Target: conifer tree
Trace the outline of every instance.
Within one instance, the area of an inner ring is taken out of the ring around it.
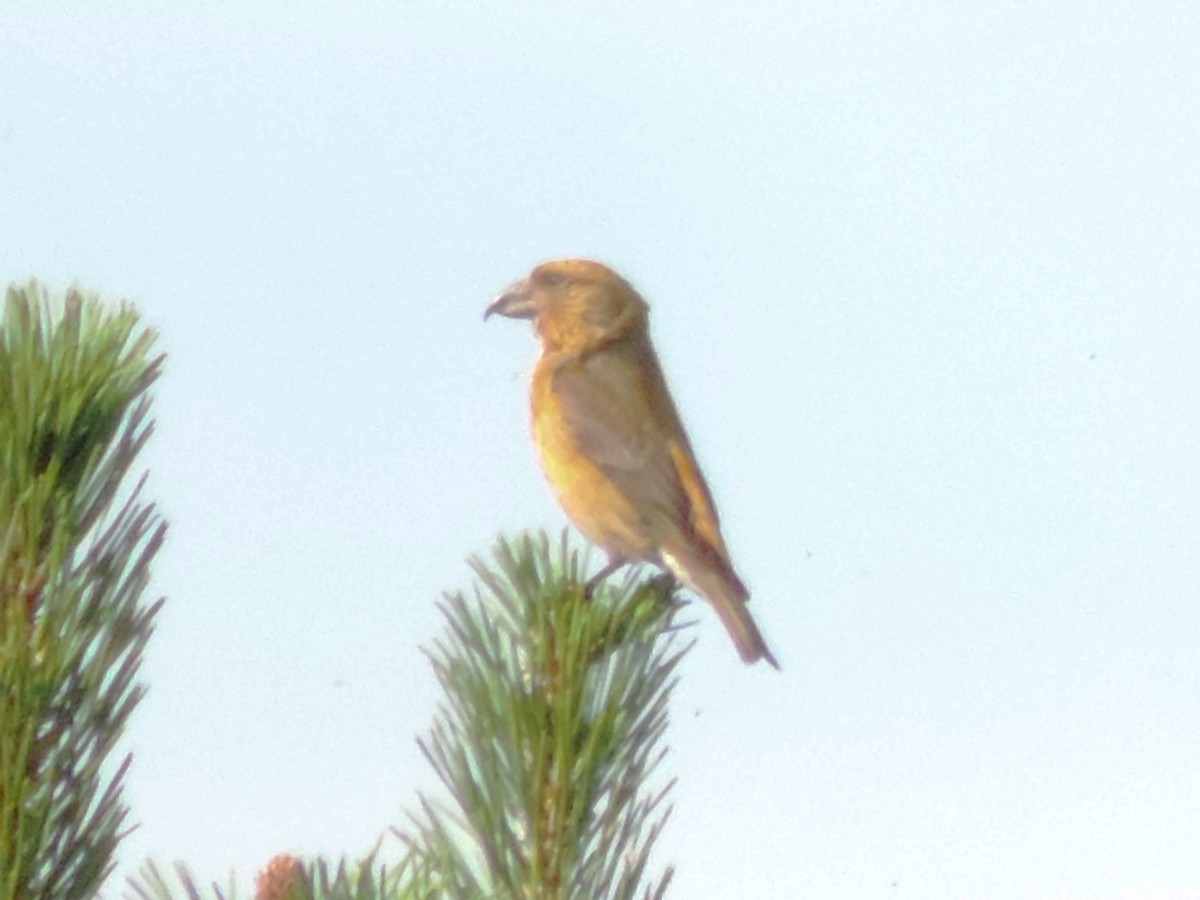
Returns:
[[[409,871],[427,888],[423,896],[443,898],[530,897],[542,900],[620,900],[665,895],[671,870],[656,879],[647,871],[652,847],[667,818],[666,797],[672,784],[654,785],[653,777],[666,752],[663,742],[675,669],[684,652],[665,634],[678,607],[671,578],[638,579],[636,572],[588,596],[583,554],[569,549],[566,533],[556,547],[545,536],[498,542],[492,566],[473,561],[480,583],[471,599],[458,593],[443,600],[448,633],[429,654],[445,696],[429,739],[420,745],[455,802],[449,809],[424,799],[414,834],[406,835]]]
[[[127,480],[151,430],[149,389],[159,374],[163,357],[153,355],[155,334],[141,327],[136,312],[129,305],[113,310],[73,289],[55,302],[35,283],[7,290],[0,332],[0,900],[93,897],[113,866],[114,851],[128,827],[121,787],[131,759],[112,760],[114,749],[143,691],[136,677],[160,602],[143,603],[151,563],[166,528],[142,494],[142,483]]]
[[[406,828],[395,829],[405,849],[397,866],[384,866],[380,846],[360,863],[274,859],[259,875],[256,897],[262,900],[409,898],[424,900],[657,900],[665,895],[672,872],[651,873],[651,850],[667,819],[670,786],[656,771],[666,754],[664,739],[676,667],[688,648],[676,641],[674,621],[680,607],[670,578],[643,576],[635,569],[588,590],[585,553],[570,548],[566,533],[555,543],[544,535],[499,541],[490,561],[472,560],[478,581],[472,590],[443,597],[444,631],[427,653],[443,692],[433,727],[420,746],[446,790],[440,799],[421,796]],[[214,885],[203,891],[185,866],[167,874],[149,863],[131,883],[131,896],[143,900],[231,900],[237,892]]]

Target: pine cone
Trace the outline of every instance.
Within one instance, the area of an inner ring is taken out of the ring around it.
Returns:
[[[272,858],[259,873],[256,880],[256,900],[306,900],[311,896],[303,862],[297,858],[285,853]]]

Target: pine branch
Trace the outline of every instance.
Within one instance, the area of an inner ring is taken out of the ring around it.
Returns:
[[[605,586],[591,602],[584,596],[585,558],[568,547],[566,534],[554,549],[545,535],[497,544],[494,569],[476,559],[472,564],[482,585],[469,601],[462,593],[446,597],[442,605],[448,633],[427,653],[446,695],[430,736],[420,747],[455,800],[451,809],[422,798],[422,813],[411,820],[416,833],[401,835],[409,846],[406,870],[424,881],[427,897],[480,898],[624,898],[664,896],[670,871],[648,888],[646,869],[652,847],[670,812],[666,803],[670,783],[653,792],[648,785],[666,752],[662,745],[675,669],[688,648],[679,649],[671,636],[661,641],[679,606],[670,579],[639,580],[633,572],[618,586]]]
[[[452,807],[421,797],[409,832],[396,831],[408,851],[393,871],[375,862],[379,847],[358,863],[306,863],[286,855],[271,861],[259,875],[255,900],[402,900],[535,898],[539,900],[662,900],[673,871],[651,878],[647,872],[651,851],[669,816],[667,798],[673,782],[651,787],[666,751],[662,745],[677,665],[690,646],[678,647],[673,624],[680,605],[669,577],[640,578],[632,571],[620,584],[603,584],[591,601],[585,598],[586,557],[569,548],[566,534],[554,548],[546,536],[498,542],[492,566],[473,560],[479,582],[470,599],[460,593],[443,598],[446,632],[427,653],[445,693],[430,736],[420,747],[451,794]],[[176,864],[172,879],[149,862],[127,884],[126,896],[138,900],[236,900],[235,888],[202,887],[184,865]]]
[[[150,357],[155,335],[138,327],[138,315],[128,306],[112,312],[72,289],[61,304],[54,304],[36,284],[8,289],[0,335],[0,753],[0,899],[92,897],[112,868],[114,851],[125,832],[126,809],[120,795],[129,757],[108,774],[102,771],[143,691],[135,677],[161,601],[146,605],[140,601],[166,527],[141,496],[142,483],[130,489],[126,477],[150,433],[148,389],[160,372],[163,357]]]
[[[256,880],[255,900],[383,900],[420,900],[424,895],[400,886],[398,874],[375,862],[379,849],[378,845],[365,858],[352,864],[343,859],[335,866],[325,861],[309,863],[288,854],[276,855],[260,872]],[[134,900],[237,900],[238,894],[233,882],[225,889],[214,883],[204,890],[184,864],[176,863],[172,880],[152,862],[146,862],[136,877],[129,878],[125,896]]]

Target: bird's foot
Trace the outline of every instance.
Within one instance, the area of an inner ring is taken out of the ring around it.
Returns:
[[[610,558],[608,563],[585,583],[583,591],[583,597],[586,602],[590,602],[594,596],[596,588],[611,575],[626,564],[627,560],[619,558]]]

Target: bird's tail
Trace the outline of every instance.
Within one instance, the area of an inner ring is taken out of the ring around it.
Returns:
[[[702,597],[715,609],[732,639],[742,660],[748,664],[764,659],[778,671],[779,665],[771,653],[747,607],[749,593],[727,562],[709,553],[703,553],[689,548],[684,551],[676,552],[664,550],[661,554],[663,562],[673,575]]]

